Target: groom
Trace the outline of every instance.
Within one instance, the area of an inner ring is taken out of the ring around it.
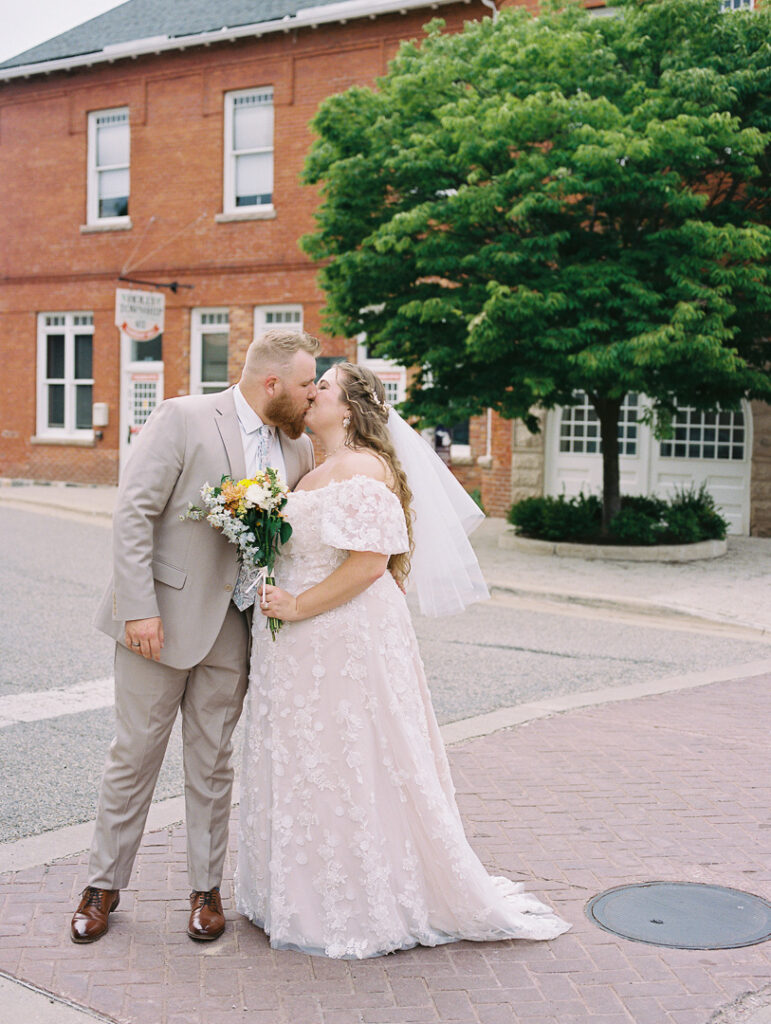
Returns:
[[[107,932],[109,913],[118,907],[120,890],[127,885],[174,720],[181,708],[184,761],[188,872],[192,891],[188,935],[197,940],[216,940],[226,928],[219,893],[227,842],[233,774],[230,763],[232,733],[239,717],[247,685],[249,627],[243,599],[232,603],[239,576],[236,548],[207,524],[180,519],[190,503],[197,503],[203,483],[218,484],[224,473],[238,480],[267,465],[275,466],[291,488],[313,467],[312,445],[303,431],[305,415],[315,395],[315,359],[321,345],[308,334],[273,329],[251,344],[239,384],[219,394],[174,398],[160,404],[145,424],[122,476],[113,523],[113,576],[94,623],[115,639],[115,695],[116,729],[102,781],[89,867],[89,881],[71,923],[71,939],[77,943],[91,943]]]

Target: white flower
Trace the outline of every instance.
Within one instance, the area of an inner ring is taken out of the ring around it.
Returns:
[[[266,488],[256,483],[249,486],[244,495],[244,499],[246,503],[264,509],[269,509],[271,506],[271,498],[270,491]]]

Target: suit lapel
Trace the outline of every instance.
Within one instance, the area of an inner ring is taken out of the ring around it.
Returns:
[[[220,400],[215,407],[216,411],[215,421],[223,442],[227,455],[232,478],[236,480],[243,479],[246,475],[245,459],[241,432],[232,393],[231,387],[220,395]]]

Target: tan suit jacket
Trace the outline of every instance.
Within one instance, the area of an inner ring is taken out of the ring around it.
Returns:
[[[200,504],[200,489],[204,483],[218,484],[224,473],[238,480],[246,475],[242,440],[231,388],[219,394],[168,399],[156,408],[141,431],[121,479],[113,522],[113,576],[98,610],[94,625],[123,644],[125,621],[161,615],[166,639],[160,661],[174,668],[188,668],[197,664],[210,650],[222,627],[238,572],[237,549],[205,522],[180,519],[190,504]],[[290,489],[314,466],[312,446],[306,435],[294,441],[279,433]]]

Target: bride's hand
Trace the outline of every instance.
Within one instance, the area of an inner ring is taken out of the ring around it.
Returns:
[[[274,585],[265,585],[264,592],[260,594],[260,610],[264,616],[285,621],[295,621],[299,619],[296,597]]]

